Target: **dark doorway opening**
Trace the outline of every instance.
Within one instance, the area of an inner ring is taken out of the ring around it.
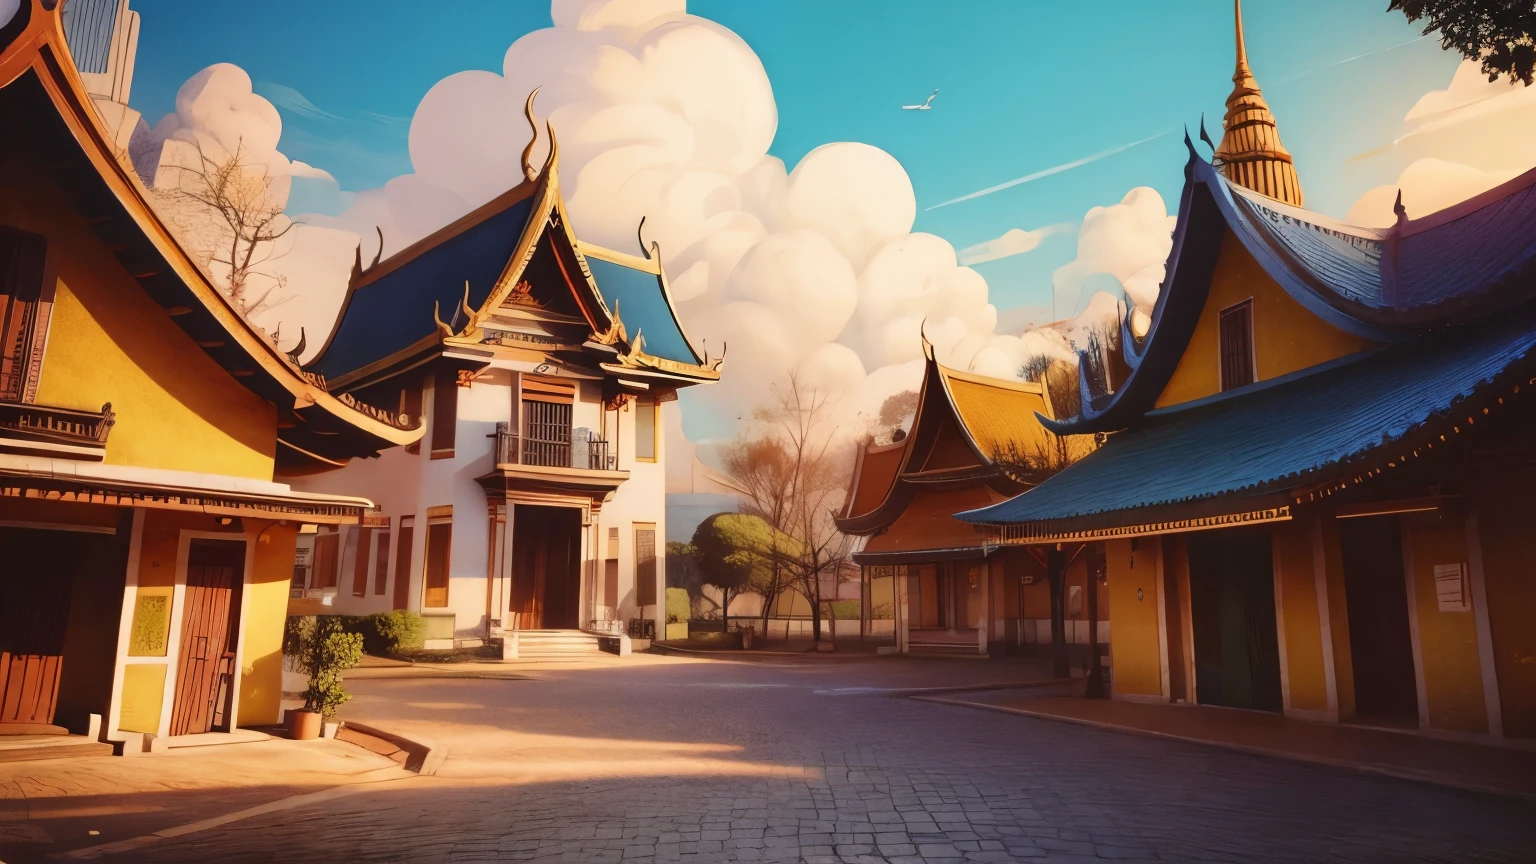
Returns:
[[[581,512],[575,508],[514,504],[513,509],[513,563],[511,608],[520,629],[579,629]]]
[[[1407,593],[1399,517],[1390,515],[1341,519],[1339,523],[1357,717],[1366,718],[1418,720],[1418,699],[1407,605]]]
[[[1197,702],[1204,704],[1274,711],[1283,710],[1270,539],[1267,534],[1219,534],[1191,535],[1188,545],[1191,611],[1195,653]]]
[[[233,728],[231,714],[240,611],[244,583],[245,541],[192,540],[188,556],[176,685],[170,728],[170,735],[196,734]]]
[[[86,733],[90,714],[106,715],[110,701],[126,567],[128,516],[119,527],[120,536],[109,533],[0,527],[0,734]]]

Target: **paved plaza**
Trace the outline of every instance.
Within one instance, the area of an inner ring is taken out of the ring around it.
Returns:
[[[981,682],[1000,668],[987,663],[864,658],[842,661],[700,662],[646,657],[585,667],[524,672],[380,669],[351,682],[357,696],[344,715],[446,744],[451,754],[438,775],[351,786],[342,794],[159,841],[104,859],[151,862],[402,861],[808,861],[812,862],[1059,861],[1529,861],[1536,857],[1536,804],[1347,771],[1001,713],[899,698],[889,689]]]

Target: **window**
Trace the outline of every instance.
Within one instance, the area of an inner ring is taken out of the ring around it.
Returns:
[[[521,464],[552,467],[572,467],[572,428],[575,387],[573,382],[525,375],[521,381]]]
[[[1252,322],[1252,303],[1251,298],[1221,311],[1219,321],[1220,367],[1220,387],[1223,392],[1253,383],[1255,379]]]
[[[42,342],[40,335],[46,331],[46,314],[42,298],[46,242],[38,236],[0,227],[0,401],[28,401],[36,385],[36,373],[41,364]]]
[[[407,609],[409,604],[413,548],[414,517],[402,517],[400,524],[398,546],[396,553],[394,572],[395,582],[392,607],[396,609]]]
[[[315,536],[311,588],[335,588],[337,584],[339,542],[340,536],[333,527],[322,531]]]
[[[658,457],[658,437],[660,404],[653,399],[636,399],[634,404],[635,416],[635,459],[644,462],[656,462]]]
[[[457,398],[457,375],[454,369],[442,369],[437,372],[434,383],[433,412],[431,434],[431,459],[452,458],[454,453],[456,430]]]
[[[423,606],[429,608],[442,608],[448,605],[452,523],[451,507],[429,509],[423,596]]]
[[[619,528],[613,527],[608,529],[606,554],[604,564],[604,599],[602,604],[614,610],[615,618],[619,601],[619,557],[620,549]]]
[[[375,537],[374,568],[374,594],[381,596],[385,594],[387,589],[390,537],[390,531],[383,530],[376,533]]]
[[[654,523],[636,523],[634,532],[635,540],[635,569],[637,605],[641,607],[651,606],[657,604],[657,571],[656,532]]]

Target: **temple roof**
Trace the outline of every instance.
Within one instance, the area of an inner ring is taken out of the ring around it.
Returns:
[[[1386,231],[1349,225],[1257,194],[1225,179],[1190,146],[1185,182],[1164,281],[1146,335],[1138,339],[1123,329],[1122,340],[1131,374],[1114,393],[1085,401],[1080,417],[1044,423],[1061,435],[1111,431],[1133,425],[1154,405],[1184,353],[1205,303],[1224,233],[1229,231],[1288,295],[1314,315],[1340,330],[1377,342],[1403,341],[1440,327],[1476,319],[1536,294],[1536,169],[1445,210],[1412,220],[1402,214],[1397,225]]]
[[[449,348],[479,351],[481,321],[511,303],[534,317],[550,313],[558,326],[585,324],[592,340],[602,341],[608,361],[598,365],[645,390],[653,380],[669,388],[718,379],[720,362],[696,354],[676,315],[656,245],[643,258],[580,242],[572,229],[557,179],[559,150],[551,128],[549,157],[539,170],[526,161],[533,146],[524,151],[524,181],[478,209],[369,268],[356,265],[337,323],[324,348],[307,366],[340,387],[358,390]],[[526,112],[533,124],[531,95]]]
[[[486,301],[511,260],[528,225],[534,204],[532,184],[523,183],[469,214],[356,276],[350,286],[331,336],[307,368],[333,379],[370,366],[439,334],[434,313],[451,326],[464,323],[463,304],[477,311]]]
[[[1141,427],[1114,435],[1101,448],[1028,492],[1001,504],[958,514],[966,522],[1022,526],[1024,536],[1049,540],[1081,531],[1109,531],[1216,514],[1251,514],[1266,507],[1282,508],[1306,500],[1320,485],[1344,476],[1364,475],[1407,460],[1471,423],[1465,419],[1526,382],[1536,370],[1536,308],[1526,308],[1403,343],[1369,351],[1240,390],[1150,413]]]
[[[1215,153],[1215,160],[1228,180],[1274,199],[1296,206],[1303,204],[1302,192],[1291,155],[1281,142],[1275,118],[1263,96],[1248,64],[1240,0],[1234,0],[1236,60],[1232,91],[1226,101],[1226,111],[1223,121],[1224,135]]]
[[[652,258],[638,258],[584,243],[577,243],[606,308],[620,318],[631,338],[643,337],[645,354],[689,365],[701,365],[701,360],[685,334],[672,305],[664,271],[653,247]]]
[[[287,468],[338,465],[351,458],[420,439],[423,430],[393,414],[329,392],[241,316],[192,259],[149,203],[147,191],[126,160],[116,152],[78,74],[65,37],[58,3],[26,0],[0,30],[0,128],[25,131],[19,143],[30,149],[55,183],[71,193],[69,204],[86,219],[95,234],[150,298],[240,385],[278,407],[278,462]]]
[[[984,487],[1000,494],[1013,494],[1028,487],[1027,482],[1009,472],[1011,465],[1041,454],[1052,438],[1033,418],[1051,413],[1049,402],[1040,384],[993,379],[944,367],[935,360],[930,346],[925,343],[926,372],[911,430],[902,441],[885,445],[868,444],[859,452],[850,495],[837,525],[847,534],[870,534],[890,527],[921,492]],[[948,429],[958,434],[965,457],[956,462],[954,449],[946,451],[950,460],[937,467],[933,463]]]

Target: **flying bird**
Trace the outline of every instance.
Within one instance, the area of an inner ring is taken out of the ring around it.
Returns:
[[[903,105],[902,110],[915,110],[924,111],[931,110],[931,104],[938,94],[940,88],[936,88],[933,92],[923,103],[914,105]]]

